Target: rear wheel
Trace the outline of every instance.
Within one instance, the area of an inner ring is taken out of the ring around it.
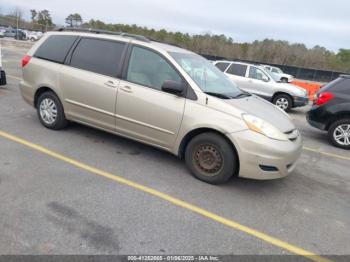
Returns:
[[[350,119],[342,119],[344,120],[339,120],[333,123],[330,127],[328,131],[328,137],[334,146],[345,149],[350,149]]]
[[[213,184],[218,184],[226,182],[227,180],[238,172],[238,159],[235,152],[232,147],[221,135],[207,132],[199,135],[193,138],[189,143],[186,149],[185,156],[186,165],[195,177],[205,182]]]
[[[292,99],[289,95],[285,94],[280,94],[276,96],[275,96],[273,100],[273,104],[274,104],[280,108],[285,111],[289,111],[292,107]]]
[[[56,95],[55,93],[49,91],[44,93],[39,96],[37,104],[37,111],[40,122],[46,127],[50,129],[57,130],[61,129],[67,126],[68,123],[65,117],[64,110],[62,105],[59,99]]]

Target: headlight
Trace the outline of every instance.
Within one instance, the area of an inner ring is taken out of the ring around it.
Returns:
[[[242,118],[245,122],[250,130],[259,133],[268,137],[272,139],[284,141],[288,141],[288,137],[287,136],[272,125],[261,119],[253,115],[247,114],[242,114]]]

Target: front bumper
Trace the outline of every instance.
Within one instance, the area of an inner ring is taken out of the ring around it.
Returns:
[[[293,141],[282,141],[274,140],[250,130],[246,130],[227,135],[236,147],[240,163],[239,177],[261,180],[266,180],[282,178],[290,174],[294,169],[302,151],[302,139],[300,135],[298,135],[297,139]]]
[[[301,107],[307,105],[309,102],[309,97],[302,97],[294,96],[293,99],[293,103],[294,107]]]

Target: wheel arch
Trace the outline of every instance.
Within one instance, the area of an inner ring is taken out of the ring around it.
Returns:
[[[336,122],[337,121],[345,119],[350,119],[350,111],[346,111],[344,112],[338,113],[333,117],[328,122],[326,126],[325,130],[328,131],[332,124]]]
[[[33,104],[36,109],[37,105],[38,99],[40,96],[40,95],[46,92],[52,92],[61,100],[59,96],[55,91],[54,89],[47,86],[43,86],[39,87],[36,91],[34,95],[34,102]]]
[[[198,135],[202,134],[203,133],[214,133],[219,135],[224,138],[229,145],[230,145],[234,152],[237,158],[237,174],[239,174],[240,166],[240,161],[238,152],[235,145],[234,144],[225,134],[213,128],[201,127],[202,128],[197,128],[192,130],[185,135],[182,139],[178,150],[178,157],[183,160],[185,152],[187,146],[192,139]]]
[[[272,100],[273,102],[275,98],[279,95],[288,95],[286,96],[290,97],[290,98],[292,102],[292,106],[290,107],[294,107],[294,100],[292,96],[293,95],[291,95],[286,92],[282,91],[278,91],[276,92],[275,92],[272,98]]]

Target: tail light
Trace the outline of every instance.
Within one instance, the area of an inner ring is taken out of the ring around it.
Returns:
[[[324,93],[320,93],[316,101],[316,105],[322,105],[328,102],[335,97],[334,96],[332,93],[328,92],[322,92]]]
[[[31,57],[32,56],[26,55],[22,58],[22,67],[26,66],[30,61]]]

